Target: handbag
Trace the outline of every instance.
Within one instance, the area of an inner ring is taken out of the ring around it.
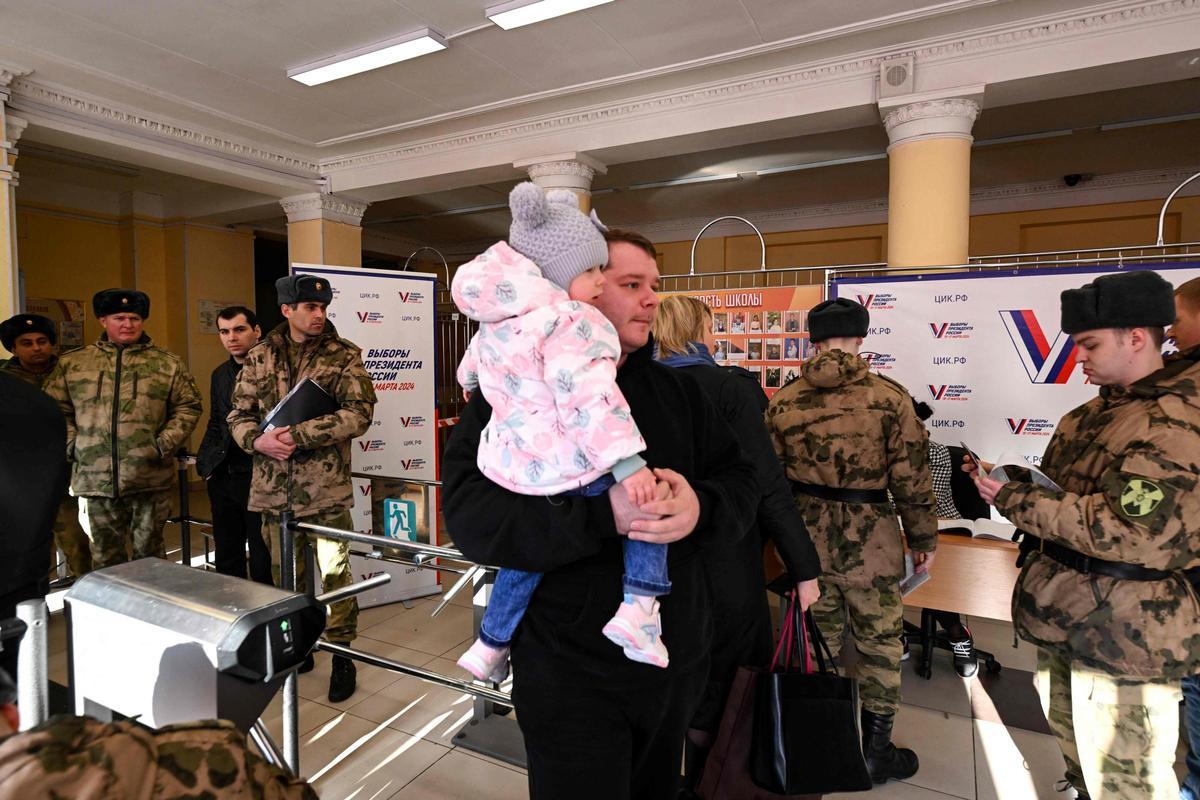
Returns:
[[[873,787],[863,754],[859,724],[857,684],[853,679],[839,675],[830,650],[809,612],[802,614],[793,593],[771,666],[755,683],[752,738],[750,752],[750,775],[756,785],[770,792],[785,795],[864,791]],[[809,638],[819,668],[814,673],[809,652]]]

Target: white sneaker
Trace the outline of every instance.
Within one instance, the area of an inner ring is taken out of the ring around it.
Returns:
[[[631,660],[663,668],[668,666],[669,654],[661,639],[661,625],[658,600],[646,597],[636,597],[633,603],[622,603],[614,616],[603,628],[603,634],[612,642],[623,648],[625,656]]]
[[[470,648],[455,662],[478,680],[496,683],[501,683],[507,678],[509,671],[509,647],[496,648],[486,644],[481,639],[477,639]]]

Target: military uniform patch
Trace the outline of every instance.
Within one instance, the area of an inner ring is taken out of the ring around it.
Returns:
[[[1166,497],[1159,486],[1152,482],[1143,478],[1131,478],[1125,485],[1121,492],[1120,501],[1121,510],[1127,517],[1144,517],[1153,512],[1162,502]]]

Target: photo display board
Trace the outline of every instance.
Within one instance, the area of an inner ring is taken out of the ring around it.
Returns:
[[[719,365],[742,367],[757,375],[768,397],[799,374],[800,362],[811,355],[807,319],[808,310],[822,301],[821,287],[816,284],[796,287],[781,287],[723,290],[706,290],[671,292],[663,293],[688,295],[704,302],[713,310],[713,330],[717,343],[713,356]]]

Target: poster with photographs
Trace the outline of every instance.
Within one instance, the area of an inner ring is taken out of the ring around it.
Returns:
[[[758,377],[768,397],[776,390],[799,375],[802,361],[813,353],[807,335],[807,312],[823,299],[821,286],[807,285],[799,287],[780,287],[727,290],[704,290],[681,292],[704,301],[713,310],[714,358],[719,364],[740,366]]]

